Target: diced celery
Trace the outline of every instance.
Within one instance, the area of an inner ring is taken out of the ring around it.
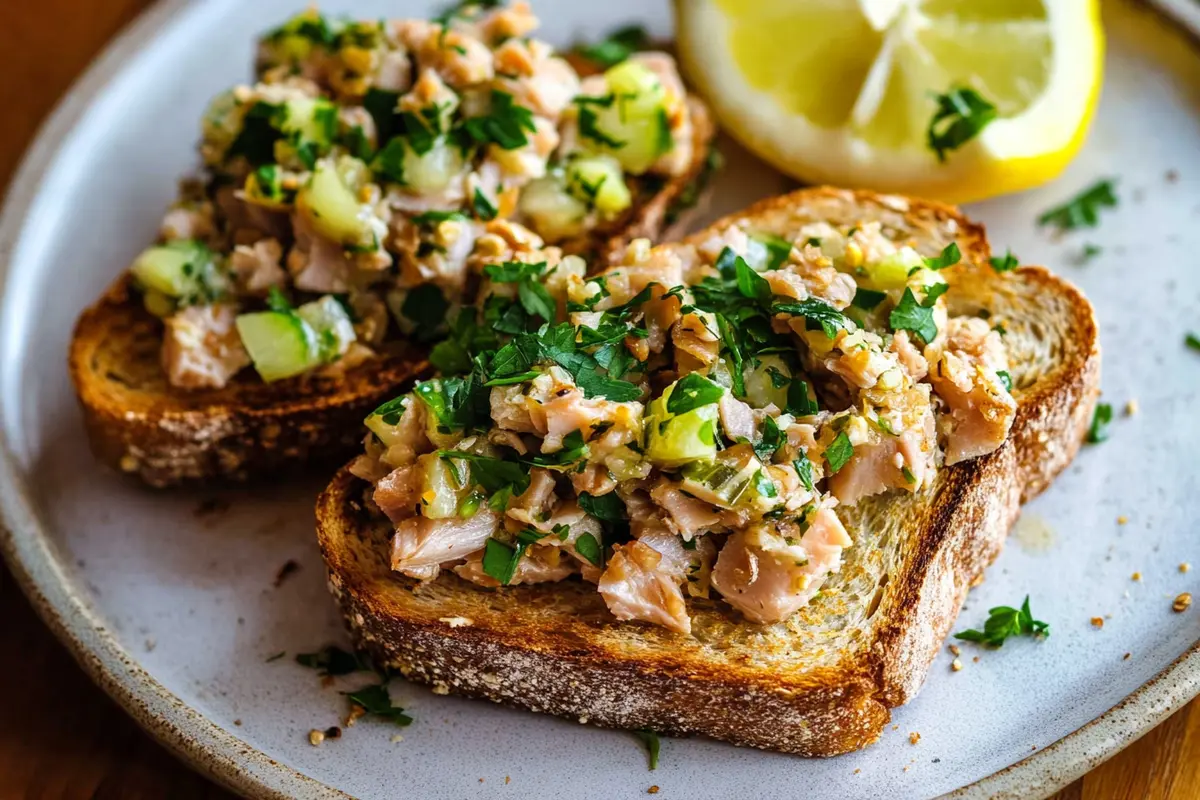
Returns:
[[[875,262],[863,264],[860,269],[861,277],[866,278],[858,282],[866,287],[877,290],[884,290],[902,288],[906,284],[909,273],[913,268],[923,267],[923,261],[920,255],[910,248],[904,247],[895,253]]]
[[[461,462],[454,466],[434,453],[421,455],[417,460],[418,467],[422,482],[420,501],[422,516],[432,519],[444,519],[457,516],[459,505],[468,483],[465,479],[461,480],[455,475],[454,469],[466,469],[465,464]]]
[[[265,311],[239,315],[236,319],[236,327],[243,343],[263,381],[270,382],[294,376],[310,370],[321,363],[316,336],[308,324],[295,313],[287,312]]]
[[[357,245],[367,239],[370,231],[357,198],[352,190],[347,186],[334,167],[326,162],[319,161],[307,185],[301,188],[297,196],[297,208],[307,215],[316,231],[327,238],[346,245]]]
[[[746,400],[753,408],[763,408],[773,403],[780,410],[787,407],[788,382],[792,376],[791,369],[783,358],[777,355],[765,355],[760,358],[757,366],[748,363],[744,370],[744,381],[746,392]]]
[[[131,267],[131,272],[141,287],[175,299],[190,298],[209,290],[208,294],[215,294],[223,288],[223,282],[215,267],[215,254],[201,243],[193,240],[177,240],[164,245],[151,247],[141,253]]]
[[[646,458],[655,464],[668,468],[681,466],[696,460],[712,459],[716,453],[716,426],[718,415],[718,406],[714,403],[703,405],[681,414],[672,415],[666,410],[671,393],[677,384],[667,387],[662,396],[650,403],[644,425],[646,433]]]
[[[632,199],[620,164],[614,157],[601,155],[575,159],[566,168],[566,178],[568,189],[574,196],[590,204],[598,211],[606,215],[616,215],[631,206]]]
[[[321,360],[330,362],[345,353],[350,344],[356,340],[356,334],[350,317],[343,305],[331,295],[325,295],[317,300],[305,304],[296,309],[296,313],[316,332]]]
[[[533,229],[550,243],[582,234],[588,209],[585,203],[568,193],[561,176],[547,175],[528,184],[522,192],[519,203],[519,212],[529,220]]]
[[[421,155],[411,147],[406,147],[403,162],[403,173],[405,185],[418,194],[435,194],[445,189],[455,177],[461,175],[464,165],[462,153],[459,148],[441,137],[430,149]]]

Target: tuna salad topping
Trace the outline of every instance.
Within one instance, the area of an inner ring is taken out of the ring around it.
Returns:
[[[549,251],[507,249],[481,266],[478,300],[455,313],[433,355],[442,375],[385,404],[368,417],[365,450],[350,471],[372,484],[371,501],[394,524],[390,566],[408,577],[432,581],[444,570],[488,588],[577,578],[594,584],[616,619],[646,621],[686,634],[691,630],[687,598],[719,598],[756,623],[783,621],[815,597],[852,542],[836,510],[885,491],[917,492],[931,487],[938,468],[991,452],[1003,443],[1016,412],[1001,334],[982,319],[947,315],[944,272],[961,262],[957,245],[927,256],[888,240],[876,222],[845,229],[818,222],[802,226],[784,238],[734,224],[696,245],[652,249],[644,239],[632,243],[618,265],[588,277],[582,259]]]
[[[263,37],[258,46],[257,83],[235,87],[213,99],[202,123],[203,180],[188,181],[161,224],[160,243],[141,253],[129,270],[147,309],[164,320],[163,362],[171,384],[183,388],[220,388],[249,364],[268,382],[332,365],[345,369],[375,355],[390,335],[421,329],[425,318],[460,302],[477,259],[492,260],[514,244],[582,251],[601,233],[616,230],[644,193],[686,170],[696,154],[686,95],[672,58],[664,53],[635,53],[600,74],[583,77],[548,44],[530,36],[539,25],[526,2],[502,6],[465,5],[434,20],[333,21],[309,9]]]

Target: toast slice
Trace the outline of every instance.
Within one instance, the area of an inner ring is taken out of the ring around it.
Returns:
[[[121,279],[78,319],[69,350],[69,371],[82,407],[90,445],[97,459],[154,487],[199,482],[242,481],[297,472],[321,465],[330,469],[351,456],[361,443],[361,421],[372,409],[430,370],[421,349],[398,342],[380,357],[344,372],[330,371],[267,384],[248,368],[221,390],[183,391],[171,387],[160,364],[161,323],[147,311],[126,278]],[[658,240],[683,226],[703,193],[711,171],[715,127],[705,105],[691,96],[687,99],[694,124],[694,157],[687,171],[664,182],[638,178],[634,207],[611,227],[563,245],[567,252],[585,254],[599,266],[638,236]]]
[[[915,696],[968,591],[999,551],[1022,502],[1042,491],[1077,451],[1098,393],[1099,363],[1097,328],[1090,304],[1073,286],[1040,267],[1025,267],[1001,276],[988,267],[989,250],[983,228],[947,206],[864,192],[812,188],[762,202],[704,232],[750,221],[753,230],[782,234],[819,219],[846,226],[875,219],[928,257],[955,240],[972,266],[947,270],[951,313],[974,314],[985,309],[1004,325],[1018,412],[1007,442],[990,455],[942,469],[933,487],[914,495],[893,492],[837,510],[854,541],[839,573],[829,578],[818,598],[783,623],[752,625],[720,601],[688,599],[694,636],[678,635],[660,627],[614,621],[594,587],[577,580],[487,590],[447,574],[423,585],[389,571],[389,524],[367,508],[364,483],[342,469],[319,498],[316,509],[318,540],[328,567],[329,583],[354,638],[375,660],[443,693],[454,692],[614,727],[711,736],[735,743],[811,756],[831,756],[860,748],[877,740],[892,708]]]

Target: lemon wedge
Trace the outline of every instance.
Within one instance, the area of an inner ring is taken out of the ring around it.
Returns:
[[[784,172],[806,182],[865,187],[962,203],[1042,184],[1060,173],[1082,144],[1100,91],[1104,42],[1097,0],[675,0],[680,54],[687,71],[713,105],[723,126],[747,147]],[[930,142],[930,124],[941,108],[945,112],[934,132],[960,125],[939,156]]]

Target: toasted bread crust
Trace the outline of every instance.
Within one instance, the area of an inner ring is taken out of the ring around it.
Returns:
[[[487,590],[448,575],[424,585],[390,572],[386,556],[390,527],[367,510],[363,484],[342,470],[317,500],[318,540],[328,567],[330,588],[357,643],[379,661],[442,693],[455,692],[610,726],[712,736],[739,744],[812,756],[830,756],[860,748],[878,739],[893,707],[915,696],[967,593],[998,553],[1022,502],[1042,491],[1076,453],[1099,391],[1097,328],[1090,305],[1074,287],[1040,267],[1025,267],[1002,277],[986,267],[989,252],[983,228],[946,205],[821,187],[771,199],[725,219],[680,245],[684,247],[740,220],[759,230],[781,233],[818,218],[851,224],[873,218],[908,234],[927,256],[954,239],[973,264],[947,271],[955,311],[969,315],[981,309],[1047,309],[1046,318],[1008,320],[1018,411],[1008,442],[988,456],[943,469],[932,492],[879,498],[904,538],[899,567],[879,585],[863,641],[814,668],[791,656],[756,659],[755,645],[718,648],[722,636],[685,637],[655,627],[614,621],[592,586],[575,581]],[[694,630],[754,629],[721,602],[691,600]],[[802,643],[821,641],[805,632],[806,621],[788,629]]]
[[[124,277],[78,319],[69,351],[70,374],[83,410],[89,441],[97,459],[154,487],[193,483],[271,479],[316,467],[335,468],[360,446],[362,419],[382,402],[406,390],[410,382],[431,373],[422,350],[397,344],[382,357],[344,372],[329,370],[267,385],[251,369],[244,370],[223,390],[189,391],[169,386],[159,363],[161,324],[146,311]],[[646,196],[612,229],[564,245],[565,251],[598,255],[598,265],[623,250],[634,237],[659,238],[672,220],[672,210],[688,187],[702,178],[715,131],[710,114],[700,100],[688,97],[695,133],[695,157],[688,170]]]

